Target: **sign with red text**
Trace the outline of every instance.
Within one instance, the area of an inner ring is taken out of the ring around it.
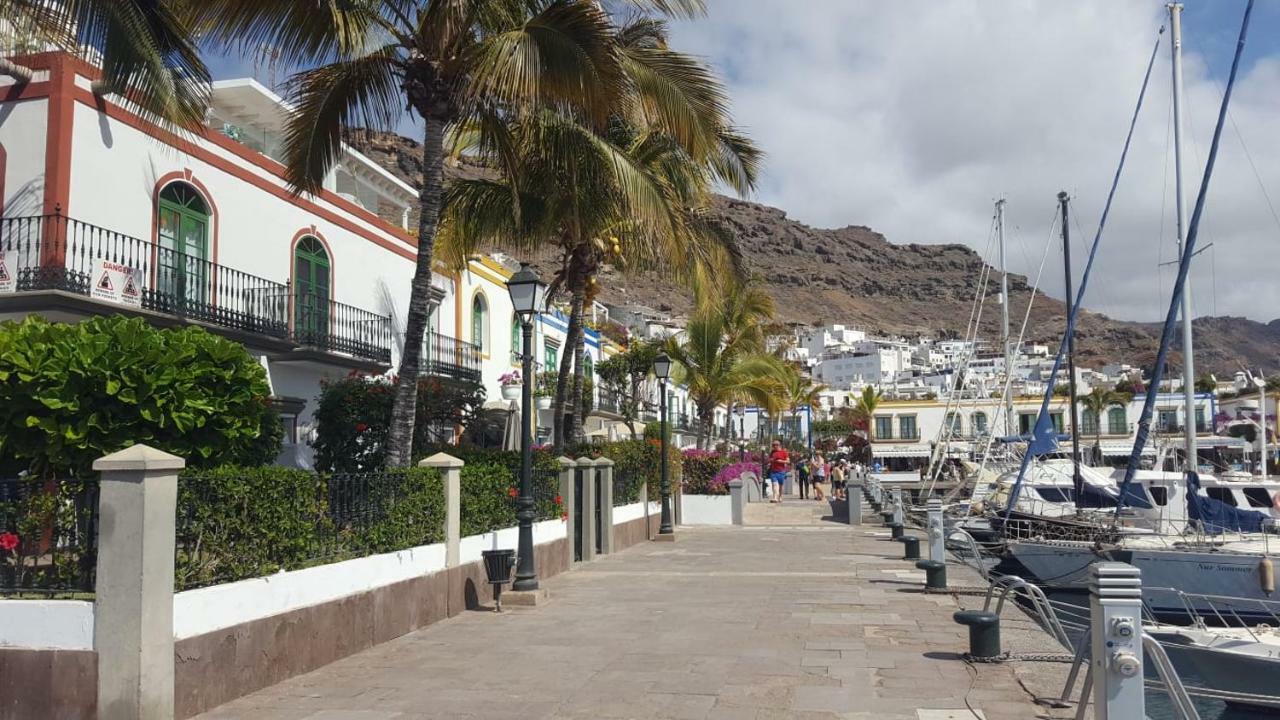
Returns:
[[[140,308],[142,288],[139,271],[135,268],[106,260],[98,259],[93,262],[90,278],[90,296],[94,299],[112,302]]]

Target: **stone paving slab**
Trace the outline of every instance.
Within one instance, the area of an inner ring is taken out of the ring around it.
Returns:
[[[802,527],[681,528],[679,545],[644,544],[550,579],[551,603],[535,608],[513,608],[501,614],[471,612],[370,649],[210,711],[203,719],[250,718],[265,720],[404,720],[420,718],[688,718],[692,720],[770,719],[1009,720],[1072,716],[1071,711],[1049,711],[1034,704],[1010,665],[965,664],[959,656],[967,644],[965,629],[951,622],[957,598],[920,593],[922,581],[900,557],[901,545],[878,537],[876,529],[824,524],[817,511],[803,508],[814,521]]]

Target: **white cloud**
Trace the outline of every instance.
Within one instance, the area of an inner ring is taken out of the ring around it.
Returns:
[[[1009,250],[1014,271],[1035,272],[1060,188],[1072,193],[1082,233],[1073,228],[1077,276],[1083,265],[1084,245],[1093,236],[1155,36],[1164,19],[1164,2],[1079,1],[1070,3],[968,1],[712,0],[709,18],[677,27],[676,46],[706,56],[728,79],[738,120],[770,154],[758,200],[784,208],[793,217],[817,226],[869,225],[897,243],[959,242],[985,249],[994,198],[1004,193],[1020,247]],[[1215,243],[1193,270],[1197,314],[1245,315],[1264,322],[1280,315],[1280,223],[1273,217],[1241,144],[1243,138],[1273,202],[1280,201],[1280,61],[1269,57],[1258,62],[1237,82],[1231,113],[1240,134],[1227,125],[1201,229],[1200,246]],[[1156,263],[1174,259],[1169,51],[1166,32],[1086,305],[1123,319],[1163,318],[1173,270],[1157,271]],[[1221,84],[1209,76],[1204,58],[1194,54],[1196,27],[1188,25],[1184,63],[1190,141],[1185,169],[1189,207],[1194,201],[1220,98]],[[1060,253],[1053,251],[1042,286],[1060,298],[1062,285]],[[1212,66],[1223,76],[1231,58],[1213,57]]]

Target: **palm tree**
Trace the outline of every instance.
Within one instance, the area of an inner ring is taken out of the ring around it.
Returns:
[[[423,122],[423,176],[419,195],[418,252],[405,323],[406,343],[401,358],[388,440],[387,465],[400,466],[410,462],[416,384],[419,373],[421,341],[427,325],[435,239],[444,195],[445,140],[449,129],[541,112],[569,113],[600,126],[623,101],[627,82],[611,19],[603,7],[592,0],[348,0],[339,3],[310,0],[203,0],[192,4],[196,19],[212,38],[240,49],[271,45],[287,64],[320,64],[296,73],[288,83],[296,110],[287,123],[284,147],[287,180],[297,192],[315,192],[341,153],[342,130],[354,123],[380,130],[394,129],[406,109]],[[687,16],[701,11],[701,0],[630,0],[634,5]]]
[[[874,415],[883,397],[882,392],[872,386],[866,385],[857,398],[853,411],[854,419],[867,423],[868,438],[874,438]]]
[[[91,85],[96,94],[114,93],[126,96],[151,120],[189,128],[203,123],[209,92],[209,73],[199,55],[189,19],[175,11],[174,3],[139,0],[0,0],[0,17],[21,49],[43,50],[49,46],[87,58],[101,67],[102,77]],[[21,85],[32,81],[33,70],[12,59],[0,58],[0,75],[7,75]]]
[[[753,314],[741,312],[738,306],[745,298],[758,297],[754,290],[730,286],[720,292],[699,284],[696,307],[682,337],[667,339],[665,350],[677,365],[677,379],[687,385],[699,419],[699,446],[703,448],[711,430],[716,407],[740,401],[753,403],[774,417],[786,410],[787,394],[782,378],[786,367],[781,360],[764,352],[754,339],[757,335],[747,327]]]
[[[1095,445],[1100,448],[1101,444],[1101,424],[1103,415],[1111,407],[1126,404],[1128,401],[1123,394],[1115,390],[1095,386],[1090,393],[1077,397],[1084,411],[1093,413],[1095,421]]]
[[[455,152],[468,152],[488,165],[500,167],[502,177],[455,181],[447,192],[439,242],[455,265],[486,242],[529,253],[549,246],[558,248],[562,262],[550,290],[569,295],[568,329],[553,406],[555,444],[580,436],[583,413],[583,312],[598,285],[596,275],[605,260],[624,271],[658,271],[684,282],[709,284],[714,277],[742,274],[735,240],[711,220],[706,206],[715,180],[746,193],[754,184],[760,152],[729,127],[721,85],[703,65],[666,47],[666,25],[643,17],[619,29],[616,37],[627,81],[620,109],[603,129],[590,127],[584,120],[545,113],[511,122],[493,117],[462,132]],[[563,428],[565,402],[573,408],[571,428]]]
[[[823,391],[827,390],[827,386],[814,383],[810,377],[800,372],[794,365],[785,364],[780,379],[786,407],[793,417],[798,417],[800,408],[817,409],[820,405],[820,396]]]

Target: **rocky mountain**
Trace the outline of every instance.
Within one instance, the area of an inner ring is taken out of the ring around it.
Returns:
[[[883,334],[907,336],[963,337],[986,262],[975,252],[962,244],[898,245],[864,225],[821,230],[790,219],[783,210],[756,203],[717,196],[713,211],[736,235],[751,269],[762,278],[777,301],[779,321],[792,325],[843,323]],[[1197,369],[1227,378],[1243,364],[1268,371],[1280,365],[1280,318],[1265,324],[1238,317],[1206,317],[1195,320]],[[1086,310],[1076,332],[1077,364],[1094,368],[1114,361],[1149,366],[1158,346],[1159,325],[1123,321]],[[675,316],[687,312],[691,302],[688,293],[655,276],[629,277],[606,271],[600,298],[604,303],[638,303]],[[415,141],[394,135],[358,132],[347,138],[349,143],[390,171],[417,186],[421,176],[421,146]],[[1027,339],[1057,348],[1065,322],[1065,303],[1036,292],[1028,324]],[[998,276],[992,271],[983,302],[981,338],[999,339]],[[1024,276],[1010,276],[1010,311],[1015,335],[1033,294]],[[463,165],[448,168],[450,177],[469,175],[484,171]],[[552,270],[555,259],[550,256],[537,259],[542,270]]]

